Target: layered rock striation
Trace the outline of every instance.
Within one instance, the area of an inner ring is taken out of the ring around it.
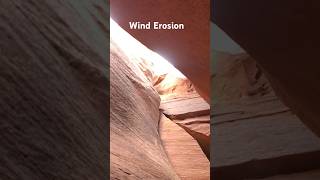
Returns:
[[[107,179],[108,159],[108,70],[107,62],[108,52],[108,14],[106,2],[101,0],[71,1],[58,1],[44,0],[40,2],[36,0],[13,0],[9,1],[0,1],[1,32],[0,53],[1,62],[0,69],[0,120],[0,145],[0,179],[12,180],[21,179]]]
[[[158,131],[158,127],[160,115],[159,108],[160,102],[160,98],[158,94],[136,64],[129,60],[111,38],[110,64],[111,68],[110,77],[112,80],[110,84],[111,109],[110,120],[110,133],[111,179],[121,179],[125,178],[136,179],[179,179],[173,170],[162,145]]]

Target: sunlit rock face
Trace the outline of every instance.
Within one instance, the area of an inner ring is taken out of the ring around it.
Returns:
[[[145,46],[125,31],[115,22],[111,18],[111,30],[113,39],[116,41],[118,46],[125,50],[122,52],[127,56],[129,60],[138,66],[145,76],[151,83],[158,93],[163,100],[175,98],[183,96],[192,93],[197,93],[192,83],[178,70],[165,59],[161,56],[155,52],[151,50]]]
[[[156,90],[160,96],[162,101],[166,100],[173,99],[190,95],[191,94],[198,94],[194,87],[193,83],[182,74],[176,69],[172,66],[168,64],[168,68],[166,67],[159,67],[163,68],[160,72],[158,67],[161,62],[162,61],[154,62],[150,62],[150,59],[146,60],[147,59],[144,59],[138,63],[140,68]],[[162,62],[162,63],[166,63],[166,61]]]
[[[108,132],[108,73],[107,69],[108,45],[108,14],[106,1],[100,0],[72,1],[32,0],[12,0],[8,1],[0,1],[1,30],[0,37],[1,60],[0,71],[0,102],[1,106],[0,111],[1,120],[0,127],[0,150],[1,154],[0,161],[0,179],[10,180],[23,179],[108,179],[106,172],[108,156],[107,152],[108,144],[107,136]]]
[[[146,77],[136,64],[128,58],[120,47],[113,41],[111,31],[111,41],[110,64],[111,70],[110,77],[112,80],[110,84],[111,98],[110,130],[111,146],[110,152],[111,162],[111,179],[122,179],[126,178],[135,179],[179,179],[172,168],[162,145],[158,131],[158,127],[160,115],[159,111],[160,99],[159,95],[152,86],[152,84]]]
[[[164,60],[158,55],[147,48],[119,27],[115,22],[111,20],[110,68],[111,72],[110,75],[111,81],[110,85],[111,111],[110,122],[111,138],[111,155],[111,178],[114,179],[179,179],[171,165],[163,146],[158,132],[159,130],[160,113],[159,109],[160,103],[160,99],[159,95],[153,86],[153,82],[158,75],[163,69],[159,68],[155,70],[154,63],[156,59]]]
[[[156,81],[154,85],[162,100],[165,100],[172,99],[188,95],[188,94],[197,93],[193,85],[188,79],[179,77],[175,77],[173,74],[169,73],[158,77],[158,80]]]

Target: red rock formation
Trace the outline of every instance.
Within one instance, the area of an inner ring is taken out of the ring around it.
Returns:
[[[171,119],[181,119],[197,117],[210,114],[210,107],[199,95],[197,96],[190,96],[192,97],[185,96],[184,98],[180,98],[171,100],[162,101],[160,108],[162,109],[164,114]]]
[[[110,65],[110,77],[112,80],[110,83],[111,110],[110,119],[110,135],[111,179],[122,179],[126,178],[135,179],[179,179],[173,170],[162,145],[158,132],[160,99],[159,96],[137,65],[128,59],[123,51],[111,38]]]
[[[209,161],[205,156],[201,149],[209,147],[209,135],[205,135],[206,139],[206,144],[201,144],[196,136],[189,132],[188,126],[182,128],[182,122],[179,126],[172,121],[163,116],[159,122],[159,112],[160,99],[158,93],[162,96],[162,106],[166,114],[171,113],[172,117],[182,117],[189,118],[198,116],[202,114],[209,115],[209,106],[195,91],[190,81],[180,75],[173,68],[164,69],[159,72],[157,66],[162,66],[162,64],[157,64],[153,58],[157,58],[154,53],[132,37],[115,24],[111,28],[111,97],[111,178],[170,179],[180,178],[183,179],[209,179]],[[164,99],[169,99],[170,102],[164,102]],[[178,102],[178,97],[184,99]],[[206,122],[207,128],[210,122]],[[129,47],[134,47],[134,51]],[[161,135],[161,142],[159,135]]]
[[[178,125],[193,137],[199,144],[201,148],[209,160],[210,158],[210,116],[209,118],[210,110],[210,106],[197,94],[192,94],[187,95],[186,93],[184,96],[178,98],[167,100],[162,100],[161,103],[160,108],[167,117]]]
[[[160,96],[162,100],[167,100],[182,97],[187,96],[190,94],[195,94],[197,93],[192,83],[186,78],[177,77],[172,74],[173,73],[168,73],[157,78],[157,80],[154,84],[155,89],[156,89]]]
[[[163,55],[189,78],[196,87],[195,87],[186,79],[172,77],[170,73],[159,76],[155,76],[153,72],[148,69],[149,64],[138,58],[133,58],[139,63],[142,70],[153,84],[163,100],[183,97],[189,99],[191,93],[196,93],[194,88],[209,102],[209,89],[210,85],[209,80],[210,75],[209,70],[209,24],[207,20],[209,14],[206,10],[210,1],[203,1],[199,2],[189,1],[161,1],[154,2],[148,1],[142,1],[136,2],[124,0],[118,0],[116,1],[111,1],[111,8],[112,18],[129,33],[148,47]],[[177,21],[186,25],[186,30],[180,31],[158,31],[146,30],[138,31],[129,29],[129,21],[136,21],[137,19],[141,22],[154,21]],[[177,106],[173,107],[181,110],[188,108],[185,112],[185,118],[190,118],[202,115],[209,115],[209,107],[207,103],[202,100],[195,104],[191,104],[198,101],[184,101],[184,103],[180,103],[181,107]],[[209,136],[193,131],[188,126],[184,126],[183,123],[179,124],[195,138],[202,147],[206,153],[209,158]],[[193,168],[189,165],[184,168],[184,173],[188,173]],[[190,16],[190,7],[198,7],[192,9],[192,16]],[[201,126],[207,129],[209,126],[209,122],[206,122],[208,126]],[[189,158],[198,158],[193,155]],[[205,141],[200,137],[205,136]],[[180,164],[183,160],[179,158]],[[175,115],[180,117],[180,113]]]
[[[191,180],[195,179],[200,180],[206,180],[210,179],[209,167],[210,165],[209,160],[205,156],[196,140],[182,128],[163,115],[162,114],[160,122],[160,127],[159,132],[165,149],[171,162],[173,167],[179,176],[183,179]]]

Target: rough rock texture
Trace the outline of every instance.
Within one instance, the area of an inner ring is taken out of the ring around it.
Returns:
[[[187,133],[184,129],[180,127],[162,114],[160,122],[160,127],[159,131],[164,147],[173,166],[175,170],[181,179],[190,180],[195,180],[193,179],[202,180],[210,180],[210,165],[209,161],[203,153],[199,145],[195,139]]]
[[[319,104],[320,100],[319,69],[319,62],[318,60],[320,48],[317,43],[320,41],[320,28],[318,21],[320,17],[319,11],[320,7],[320,1],[314,1],[286,0],[280,1],[276,0],[262,1],[222,0],[216,0],[212,5],[212,20],[253,57],[261,66],[270,80],[272,85],[279,96],[300,118],[303,122],[320,137],[320,117]]]
[[[157,1],[141,0],[137,1],[127,0],[110,0],[111,17],[124,29],[149,48],[163,55],[176,67],[189,78],[198,89],[198,93],[204,97],[209,101],[210,81],[209,55],[210,37],[210,29],[209,25],[210,13],[210,1],[208,0],[197,1],[191,0],[165,0]],[[172,21],[178,23],[184,23],[185,29],[180,31],[174,30],[138,30],[130,29],[128,22],[137,21],[138,20],[141,22],[158,21],[164,23],[171,23]]]
[[[271,176],[279,174],[286,174],[319,168],[320,164],[320,139],[304,126],[296,116],[274,95],[273,91],[265,77],[253,59],[244,54],[240,55],[220,54],[216,52],[215,57],[221,57],[213,59],[216,66],[212,79],[214,93],[213,102],[213,107],[211,110],[211,129],[212,133],[211,160],[211,174],[213,178],[220,179],[237,179],[258,178]],[[252,91],[256,93],[248,93]]]
[[[0,56],[1,60],[0,71],[0,120],[0,145],[0,179],[10,180],[23,179],[41,180],[46,179],[107,179],[108,139],[108,127],[107,123],[108,109],[108,78],[107,74],[108,38],[108,14],[106,1],[98,0],[74,1],[30,0],[0,1],[0,40]]]
[[[113,41],[113,32],[111,32],[110,73],[111,82],[110,83],[111,110],[110,117],[110,140],[111,172],[111,179],[179,179],[172,167],[163,148],[158,132],[158,128],[160,113],[159,114],[160,97],[153,87],[151,83],[140,69],[137,64],[132,61],[125,55],[124,50],[117,46],[117,42]]]

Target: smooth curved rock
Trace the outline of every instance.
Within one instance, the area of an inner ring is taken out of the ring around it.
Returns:
[[[153,87],[151,83],[140,69],[138,65],[132,61],[125,55],[124,50],[117,46],[117,42],[113,41],[111,31],[110,69],[110,77],[112,80],[110,83],[111,112],[110,113],[110,147],[111,169],[111,179],[171,179],[179,179],[172,167],[163,148],[158,131],[158,127],[160,115],[159,109],[160,103],[160,97]]]

